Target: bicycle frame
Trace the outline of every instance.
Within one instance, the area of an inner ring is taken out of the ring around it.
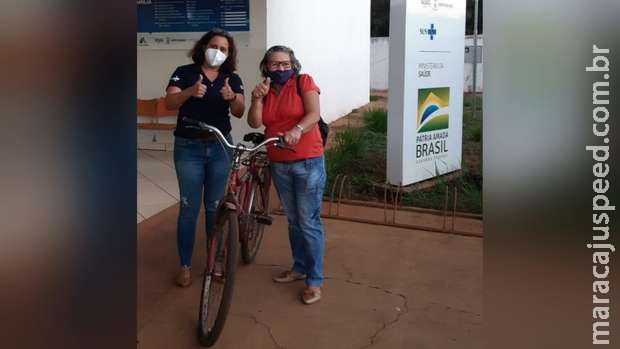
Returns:
[[[216,210],[216,217],[220,216],[219,213],[225,210],[232,210],[237,211],[240,219],[245,220],[251,213],[255,192],[250,190],[254,181],[260,181],[259,170],[265,166],[259,163],[262,152],[255,152],[245,159],[241,159],[244,152],[242,149],[236,149],[233,154],[233,157],[226,185],[226,191]],[[211,271],[215,260],[216,248],[211,239],[209,242],[209,251],[207,265],[208,270]],[[243,165],[247,170],[242,176],[238,175]],[[240,242],[244,237],[245,232],[240,232],[238,237]],[[223,232],[217,231],[214,233],[219,235]],[[227,244],[223,240],[222,243]]]
[[[239,211],[240,206],[238,194],[239,184],[239,171],[241,168],[241,158],[244,151],[239,148],[235,148],[233,155],[233,158],[226,185],[226,191],[216,210],[215,217],[219,217],[224,210],[230,210]],[[207,271],[212,272],[215,261],[216,250],[217,246],[212,241],[219,241],[222,233],[221,231],[215,231],[208,243]],[[222,240],[222,242],[225,247],[226,242]],[[215,240],[215,235],[219,238]]]
[[[266,153],[262,152],[259,152],[254,154],[243,162],[243,163],[247,170],[247,172],[243,174],[242,182],[248,186],[251,186],[253,181],[261,181],[259,171],[263,168],[268,167],[268,161],[263,158],[266,157]],[[249,191],[244,191],[245,194],[243,202],[252,202],[253,198],[253,194],[248,192]],[[245,210],[249,212],[249,208],[244,208]],[[245,178],[249,176],[249,180]],[[250,195],[250,197],[247,196]]]
[[[282,136],[269,138],[252,148],[249,148],[240,143],[235,146],[229,143],[218,129],[205,123],[185,117],[182,120],[188,123],[190,127],[208,131],[214,133],[221,143],[227,147],[233,149],[233,157],[229,174],[226,186],[226,192],[218,207],[218,211],[222,209],[238,210],[239,205],[238,188],[239,176],[238,174],[243,162],[242,157],[244,153],[249,153],[250,163],[246,166],[249,172],[254,178],[258,178],[258,166],[256,165],[257,153],[262,147],[273,143],[276,146],[294,151],[293,149],[284,145],[284,140]]]
[[[233,149],[233,156],[227,181],[225,193],[217,208],[215,217],[220,217],[223,210],[235,210],[241,215],[247,216],[251,211],[253,197],[248,198],[247,195],[255,195],[246,190],[243,202],[249,202],[247,209],[241,208],[239,194],[240,184],[239,172],[243,163],[242,157],[245,153],[249,153],[249,164],[246,166],[248,170],[246,174],[252,176],[253,179],[259,179],[258,170],[260,167],[256,164],[258,151],[269,144],[282,148],[294,151],[291,147],[286,146],[283,136],[269,138],[264,140],[259,144],[254,147],[250,148],[241,143],[234,145],[230,144],[218,129],[205,123],[184,116],[182,120],[188,124],[186,127],[204,130],[214,133],[222,145],[227,147]],[[215,237],[222,233],[215,231],[208,243],[207,271],[212,272],[215,261],[215,257],[216,247],[213,243]],[[252,180],[245,182],[251,185]],[[239,238],[241,239],[241,233]]]

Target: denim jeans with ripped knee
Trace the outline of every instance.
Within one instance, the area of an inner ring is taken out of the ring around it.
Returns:
[[[232,154],[230,150],[217,142],[176,137],[174,148],[174,160],[180,194],[180,207],[177,225],[177,247],[181,266],[191,266],[191,262],[198,214],[203,200],[205,207],[205,228],[208,237],[213,230],[214,216],[218,203],[224,194]],[[228,142],[232,143],[231,135],[227,135]]]

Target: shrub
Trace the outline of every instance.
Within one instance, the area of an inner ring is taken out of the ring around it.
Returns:
[[[372,182],[383,182],[385,179],[385,173],[386,139],[385,135],[372,132],[362,129],[353,129],[346,129],[336,134],[334,146],[326,151],[326,167],[328,179],[326,189],[326,195],[329,195],[334,181],[339,174],[347,175],[353,192],[366,195],[371,194],[373,190]]]
[[[365,112],[363,117],[366,129],[373,132],[378,133],[387,134],[387,111],[380,109],[375,110],[369,110]]]
[[[482,131],[480,126],[478,126],[474,128],[472,132],[472,140],[477,141],[475,142],[480,142],[482,137]]]

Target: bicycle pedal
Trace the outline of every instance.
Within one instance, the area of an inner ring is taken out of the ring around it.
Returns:
[[[271,225],[273,220],[272,217],[264,215],[256,215],[256,222],[260,224],[267,225]]]

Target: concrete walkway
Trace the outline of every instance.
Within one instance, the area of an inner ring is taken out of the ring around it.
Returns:
[[[289,267],[291,262],[285,217],[274,215],[274,224],[267,229],[255,265],[240,265],[237,272],[234,298],[224,331],[214,348],[230,349],[261,348],[315,349],[376,348],[481,348],[482,239],[325,219],[325,282],[322,301],[309,307],[298,301],[303,282],[282,285],[271,282],[271,276]],[[176,243],[176,205],[138,224],[138,349],[198,348],[196,332],[200,287],[200,278],[196,279],[190,288],[181,289],[173,285],[173,281],[177,268]],[[204,267],[204,234],[197,234],[194,258],[194,273],[196,277]]]
[[[148,150],[140,149],[137,152],[137,206],[138,210],[137,215],[137,223],[156,214],[178,202],[179,200],[179,193],[178,184],[174,167],[173,152],[169,151]]]

